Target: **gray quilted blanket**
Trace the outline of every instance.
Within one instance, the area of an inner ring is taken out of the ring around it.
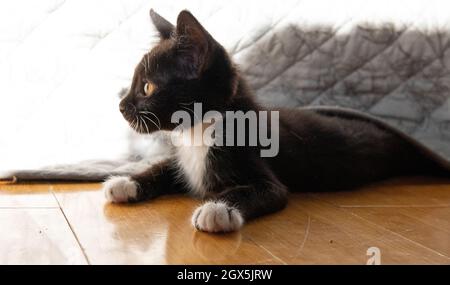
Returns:
[[[295,25],[291,25],[278,30],[270,36],[254,45],[243,63],[243,69],[261,100],[267,104],[279,106],[332,105],[357,109],[376,116],[416,138],[443,155],[450,158],[450,36],[447,30],[435,30],[427,32],[413,29],[407,26],[397,26],[391,23],[380,25],[360,24],[344,35],[336,35],[336,29],[324,26],[310,29]]]

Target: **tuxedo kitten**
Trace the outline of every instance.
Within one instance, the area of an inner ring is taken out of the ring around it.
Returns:
[[[150,16],[160,36],[160,42],[145,55],[136,67],[130,90],[120,103],[120,111],[134,130],[140,133],[150,133],[161,130],[171,131],[181,140],[196,136],[191,130],[200,125],[202,130],[208,126],[193,119],[191,125],[180,132],[178,123],[172,122],[172,115],[178,110],[188,110],[192,114],[195,103],[202,103],[202,112],[215,111],[225,120],[230,111],[278,111],[279,118],[277,126],[270,124],[267,131],[279,139],[279,150],[275,156],[261,157],[262,144],[239,146],[212,144],[182,144],[171,147],[166,158],[158,161],[139,175],[122,177],[112,177],[104,183],[104,193],[110,202],[136,202],[154,198],[160,195],[172,193],[188,193],[205,200],[204,204],[195,210],[192,216],[192,225],[199,230],[209,232],[226,232],[238,230],[245,222],[257,217],[281,210],[286,206],[289,192],[346,190],[368,183],[396,176],[415,175],[432,175],[449,176],[449,168],[442,162],[432,158],[414,143],[383,125],[352,113],[301,109],[287,109],[269,110],[257,104],[249,88],[224,48],[206,31],[190,12],[184,10],[178,15],[176,27],[152,10]],[[238,133],[227,127],[226,135]],[[248,139],[251,128],[247,128],[244,136]]]

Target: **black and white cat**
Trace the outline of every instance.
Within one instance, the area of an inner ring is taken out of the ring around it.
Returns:
[[[107,200],[115,203],[140,201],[171,193],[188,193],[207,201],[195,210],[192,217],[192,225],[199,230],[210,232],[226,232],[238,230],[248,220],[283,209],[287,204],[289,192],[308,191],[333,191],[350,189],[361,185],[395,176],[414,175],[429,175],[450,176],[448,165],[432,157],[425,150],[383,124],[357,113],[334,110],[279,109],[279,153],[272,157],[260,157],[261,146],[224,146],[208,144],[169,146],[166,157],[154,163],[137,175],[112,177],[105,181],[103,187]],[[267,109],[257,104],[245,82],[225,50],[202,26],[189,11],[182,11],[179,15],[175,26],[151,10],[150,16],[160,35],[160,41],[137,65],[130,90],[120,103],[120,110],[124,117],[137,132],[173,131],[178,125],[171,121],[171,115],[179,109],[192,110],[194,103],[202,103],[203,112],[214,110],[226,117],[226,111],[263,111]],[[178,137],[191,136],[191,132],[182,132]]]

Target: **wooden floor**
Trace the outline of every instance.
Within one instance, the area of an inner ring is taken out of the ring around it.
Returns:
[[[223,235],[214,235],[198,232],[190,226],[190,215],[200,202],[187,197],[173,196],[133,205],[112,205],[105,203],[99,184],[0,184],[0,264],[366,264],[368,259],[367,250],[373,246],[380,249],[381,264],[450,264],[450,181],[415,178],[385,182],[352,192],[317,194],[292,194],[288,207],[284,211],[247,224],[240,232]]]

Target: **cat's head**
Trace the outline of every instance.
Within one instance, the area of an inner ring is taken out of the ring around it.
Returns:
[[[175,26],[152,10],[150,16],[152,21],[159,33],[160,39],[159,43],[143,56],[135,71],[130,90],[120,103],[120,110],[125,118],[135,130],[141,133],[150,133],[159,129],[171,130],[177,126],[171,122],[171,115],[178,110],[192,111],[194,102],[202,104],[203,112],[210,110],[223,111],[235,90],[237,82],[235,69],[225,49],[215,41],[190,12],[186,11],[180,12]]]

